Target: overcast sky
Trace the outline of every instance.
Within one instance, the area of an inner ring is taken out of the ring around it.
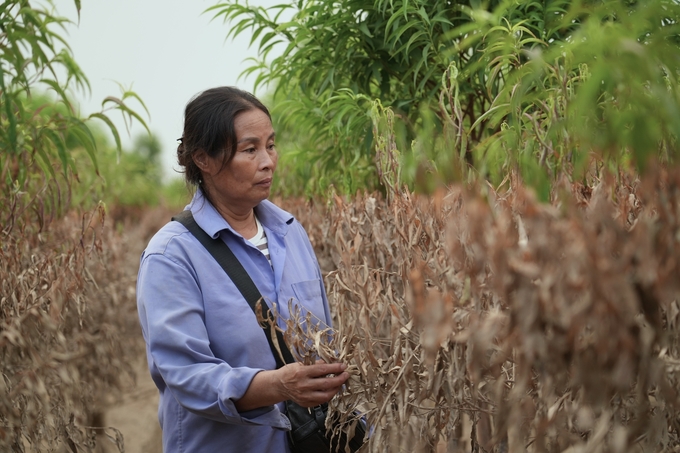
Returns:
[[[252,92],[254,78],[237,80],[239,75],[249,64],[244,59],[256,55],[256,48],[248,49],[249,37],[242,35],[236,40],[225,40],[228,29],[221,19],[212,21],[212,15],[202,13],[209,7],[216,4],[218,0],[82,0],[80,23],[69,27],[67,38],[75,58],[90,81],[92,91],[91,96],[84,93],[74,93],[81,106],[81,113],[85,115],[101,109],[101,101],[108,95],[118,96],[120,92],[117,82],[135,91],[144,101],[150,113],[149,127],[160,139],[163,149],[163,167],[166,178],[175,175],[177,138],[182,136],[183,109],[193,95],[207,88],[222,85],[235,85]],[[78,21],[73,0],[52,0],[59,15]],[[124,148],[131,148],[134,136],[144,131],[140,126],[133,127],[130,136],[126,133],[119,115],[112,116],[120,129]],[[250,0],[251,4],[266,6],[277,4],[282,0]],[[142,107],[132,102],[132,106],[143,112]]]

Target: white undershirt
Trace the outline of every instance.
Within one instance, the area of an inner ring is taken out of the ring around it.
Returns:
[[[257,232],[254,237],[250,238],[249,241],[252,244],[262,252],[268,260],[271,266],[271,260],[268,247],[268,241],[264,230],[262,225],[256,215],[255,217],[257,228]]]

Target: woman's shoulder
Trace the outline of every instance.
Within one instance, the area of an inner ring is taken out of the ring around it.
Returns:
[[[187,229],[183,225],[176,221],[170,221],[160,229],[150,240],[144,252],[145,255],[155,254],[166,255],[171,255],[191,245],[193,237]]]

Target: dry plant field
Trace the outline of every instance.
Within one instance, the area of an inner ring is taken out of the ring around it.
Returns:
[[[551,205],[537,203],[530,192],[509,178],[502,191],[483,186],[470,191],[454,188],[425,198],[405,191],[391,191],[386,198],[368,194],[349,201],[338,198],[323,209],[309,204],[288,206],[308,228],[321,263],[327,270],[326,284],[336,321],[334,334],[297,330],[298,321],[290,322],[288,339],[301,359],[314,353],[349,363],[353,375],[345,393],[332,402],[339,417],[351,423],[351,408],[360,407],[373,430],[368,452],[448,452],[643,452],[680,451],[680,348],[678,295],[680,287],[680,171],[656,170],[641,180],[625,174],[592,180],[592,184],[558,184]]]
[[[227,24],[227,37],[248,33],[260,56],[242,73],[275,90],[270,99],[281,155],[277,179],[279,193],[305,194],[309,197],[277,200],[307,228],[321,265],[334,318],[334,330],[316,330],[305,313],[292,311],[285,338],[302,363],[317,357],[347,363],[352,376],[342,393],[331,401],[330,418],[353,430],[361,415],[370,427],[365,452],[575,453],[680,452],[680,167],[677,163],[680,122],[680,3],[676,0],[580,2],[569,1],[301,0],[266,8],[225,0],[206,10]],[[155,390],[150,385],[134,296],[139,257],[148,240],[176,212],[145,206],[183,195],[180,188],[161,185],[160,146],[152,137],[125,151],[110,113],[146,127],[142,97],[121,85],[121,95],[104,97],[101,110],[82,118],[70,96],[90,86],[62,34],[70,20],[57,16],[52,3],[8,0],[0,9],[0,452],[158,453]],[[269,49],[278,42],[287,49],[283,56],[270,58]],[[283,25],[278,17],[293,14]]]
[[[642,179],[626,174],[593,179],[589,184],[557,184],[551,204],[541,204],[512,177],[502,187],[448,188],[429,197],[391,188],[386,195],[364,194],[351,199],[334,196],[330,203],[277,200],[306,226],[326,276],[326,285],[335,318],[335,332],[304,331],[293,318],[286,337],[301,360],[313,354],[350,364],[352,376],[346,391],[332,402],[332,413],[352,426],[355,422],[352,409],[360,409],[373,431],[365,452],[643,452],[680,451],[679,340],[680,170],[657,169]],[[0,451],[37,451],[74,452],[123,451],[157,430],[154,407],[140,408],[154,403],[144,366],[143,345],[137,319],[134,290],[139,254],[150,235],[172,215],[165,209],[143,213],[74,213],[45,225],[22,223],[19,211],[3,208],[2,217],[16,222],[3,230],[0,263],[2,287],[0,337]],[[115,425],[120,422],[139,427],[124,438]]]
[[[35,222],[34,213],[22,212],[22,200],[18,198],[0,209],[3,228],[0,244],[0,280],[2,285],[0,310],[0,452],[42,451],[124,451],[123,436],[117,429],[108,427],[105,412],[119,403],[123,394],[134,394],[136,380],[150,379],[144,375],[139,376],[137,363],[143,358],[143,345],[135,304],[135,286],[139,255],[149,237],[166,218],[165,214],[149,213],[143,221],[121,231],[115,229],[102,208],[86,213],[73,212],[60,219]],[[107,444],[115,449],[104,449]]]

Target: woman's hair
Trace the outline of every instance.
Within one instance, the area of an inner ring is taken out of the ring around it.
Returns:
[[[183,134],[177,149],[177,156],[179,165],[184,167],[185,179],[188,184],[198,186],[205,191],[200,170],[192,158],[195,152],[202,150],[211,157],[215,158],[221,155],[223,160],[223,165],[227,164],[233,157],[237,140],[234,124],[237,114],[254,109],[258,109],[264,112],[271,119],[268,109],[253,95],[237,88],[225,86],[209,89],[198,94],[191,99],[185,109]]]

